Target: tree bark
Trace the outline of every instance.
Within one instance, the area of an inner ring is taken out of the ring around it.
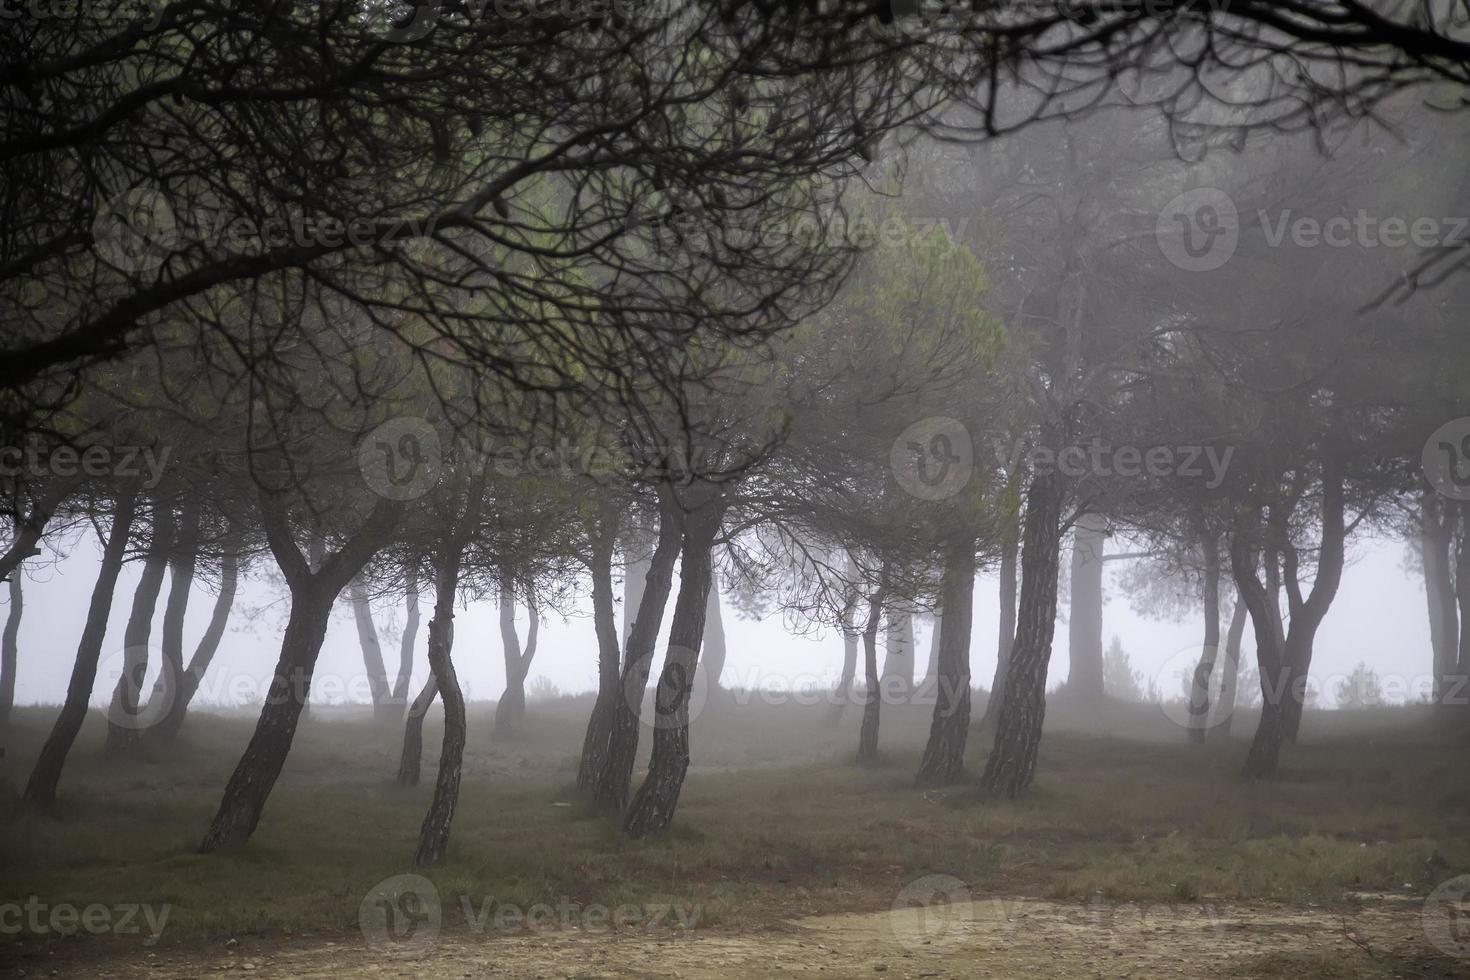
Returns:
[[[1213,737],[1225,738],[1230,734],[1237,698],[1240,658],[1243,635],[1248,616],[1245,605],[1237,598],[1227,632],[1220,702],[1216,708],[1216,720],[1210,731]]]
[[[1104,554],[1106,539],[1103,523],[1097,515],[1084,514],[1076,521],[1070,567],[1069,666],[1067,693],[1081,704],[1094,706],[1104,699],[1102,622]]]
[[[123,668],[115,684],[108,712],[105,751],[115,753],[137,745],[144,725],[139,712],[142,687],[150,659],[149,644],[156,607],[171,554],[174,533],[171,516],[163,504],[155,504],[154,527],[124,633]]]
[[[18,633],[23,611],[22,569],[19,565],[11,571],[8,584],[9,604],[6,621],[0,643],[0,727],[8,726],[13,707],[18,657]]]
[[[593,801],[599,808],[612,812],[622,812],[627,805],[631,777],[636,758],[643,699],[668,596],[672,586],[673,567],[679,553],[682,537],[682,514],[671,489],[664,487],[661,491],[659,529],[634,620],[628,635],[606,760],[594,786]]]
[[[1456,699],[1465,698],[1465,679],[1470,676],[1470,624],[1470,587],[1470,501],[1459,501],[1458,506],[1461,531],[1456,543],[1455,580],[1459,630],[1456,662],[1450,683]]]
[[[712,586],[711,549],[719,530],[724,508],[723,501],[717,491],[713,498],[702,501],[685,515],[681,546],[680,581],[664,664],[655,692],[655,712],[652,753],[646,776],[630,803],[622,826],[626,835],[634,839],[645,839],[663,834],[672,821],[689,763],[689,704],[704,634],[707,607]]]
[[[592,582],[593,625],[598,649],[598,690],[585,735],[577,778],[577,788],[590,794],[606,762],[619,692],[621,653],[615,613],[612,574],[612,564],[617,532],[617,512],[604,510],[589,536],[589,566]]]
[[[106,632],[108,616],[136,510],[136,492],[126,492],[115,501],[111,524],[104,547],[98,577],[93,589],[86,620],[63,706],[33,768],[24,793],[25,800],[47,806],[54,802],[63,766],[85,717]]]
[[[879,731],[881,719],[881,680],[878,667],[877,648],[877,635],[883,612],[883,591],[881,588],[869,601],[863,637],[865,680],[863,699],[863,709],[856,762],[859,766],[872,766],[878,762]]]
[[[997,720],[994,744],[980,783],[982,793],[993,797],[1016,798],[1028,788],[1034,776],[1044,717],[1046,679],[1055,626],[1059,564],[1061,489],[1054,474],[1045,473],[1035,476],[1028,490],[1021,557],[1021,578],[1017,630],[1011,651]]]
[[[372,615],[370,602],[362,578],[355,578],[349,586],[348,592],[372,702],[374,721],[381,723],[395,721],[399,714],[391,703],[391,694],[379,636]]]
[[[397,714],[401,716],[407,702],[413,667],[413,658],[416,636],[420,620],[418,582],[416,572],[410,571],[407,580],[405,603],[405,623],[400,643],[400,661],[391,697]]]
[[[404,738],[396,780],[401,785],[417,785],[420,779],[422,748],[422,733],[425,716],[438,694],[437,679],[431,672],[426,682],[408,710],[405,722]]]
[[[1211,531],[1206,529],[1201,532],[1200,539],[1203,562],[1204,634],[1200,660],[1193,674],[1188,709],[1189,724],[1188,733],[1191,742],[1205,744],[1210,709],[1209,686],[1216,664],[1220,638],[1220,621],[1219,598],[1221,568],[1218,537]]]
[[[1451,557],[1455,533],[1456,510],[1447,506],[1435,490],[1427,489],[1422,493],[1420,515],[1421,525],[1420,544],[1427,603],[1432,651],[1433,700],[1441,705],[1451,693],[1454,685],[1453,677],[1457,668],[1460,625],[1457,604],[1458,599],[1452,569],[1455,563]]]
[[[999,707],[1004,697],[1005,681],[1009,668],[1010,655],[1016,632],[1016,610],[1018,587],[1019,528],[1017,516],[1007,517],[1003,531],[1001,560],[999,576],[999,616],[997,642],[997,661],[995,674],[979,729],[983,737],[993,738],[999,715]]]
[[[834,693],[834,698],[829,718],[831,724],[839,723],[852,696],[856,670],[859,634],[854,625],[853,617],[856,610],[857,596],[854,594],[848,598],[841,614],[841,632],[844,652],[841,672]]]
[[[419,868],[437,863],[446,850],[460,788],[463,752],[466,739],[465,703],[452,662],[454,602],[458,584],[461,550],[456,542],[443,555],[436,576],[435,607],[430,621],[427,655],[431,671],[444,706],[444,732],[434,795],[422,826],[414,862]]]
[[[165,740],[173,740],[181,728],[189,707],[221,642],[230,614],[238,585],[238,553],[229,550],[222,558],[221,587],[213,607],[210,621],[192,655],[187,669],[181,673],[176,689],[168,703],[168,709],[150,733]]]
[[[227,784],[218,810],[199,848],[204,852],[243,847],[253,832],[289,752],[302,711],[309,696],[310,683],[334,603],[342,590],[389,539],[401,511],[401,504],[384,499],[378,503],[359,529],[338,552],[324,558],[315,572],[295,543],[280,500],[273,493],[262,492],[261,516],[268,543],[285,577],[291,596],[291,608],[276,669],[253,736]]]
[[[705,613],[703,651],[701,657],[701,665],[711,692],[718,692],[727,657],[727,642],[723,624],[718,573],[712,569]]]
[[[944,570],[941,601],[947,628],[941,633],[936,625],[940,646],[936,668],[937,696],[928,740],[916,779],[920,785],[941,787],[956,784],[963,776],[965,750],[970,718],[970,641],[974,580],[976,571],[975,538],[969,535],[951,543]]]
[[[183,672],[183,635],[186,615],[198,560],[200,513],[197,502],[190,500],[185,503],[178,535],[175,540],[169,565],[170,581],[162,625],[160,649],[162,663],[148,702],[149,730],[167,720],[179,695]]]

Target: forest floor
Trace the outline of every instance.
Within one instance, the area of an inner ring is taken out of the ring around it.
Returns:
[[[463,790],[447,860],[416,878],[410,860],[437,763],[438,727],[427,725],[423,784],[394,786],[399,734],[350,709],[319,709],[306,724],[253,840],[238,854],[197,855],[196,846],[253,723],[248,712],[198,715],[175,747],[144,746],[136,759],[108,760],[100,751],[104,725],[94,714],[81,734],[55,813],[34,814],[15,801],[52,714],[47,709],[20,709],[0,763],[0,976],[199,977],[229,971],[269,977],[849,977],[1470,977],[1470,906],[1444,884],[1470,872],[1470,773],[1463,734],[1438,733],[1417,711],[1311,713],[1276,779],[1252,784],[1237,777],[1252,719],[1237,717],[1237,738],[1191,747],[1155,707],[1114,706],[1114,718],[1069,718],[1063,703],[1051,710],[1035,790],[1018,803],[977,803],[966,788],[928,793],[911,785],[927,720],[924,707],[885,708],[882,766],[852,768],[858,711],[833,724],[827,706],[773,705],[735,693],[709,704],[694,726],[695,759],[673,830],[659,842],[631,843],[569,792],[587,706],[583,698],[536,704],[516,740],[488,745],[488,705],[472,705]],[[1082,735],[1101,724],[1118,735]]]

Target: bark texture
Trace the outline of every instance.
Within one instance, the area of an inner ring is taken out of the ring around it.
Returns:
[[[424,719],[438,694],[437,679],[432,672],[407,712],[403,744],[396,781],[401,785],[417,785],[421,776],[422,735]]]
[[[149,663],[149,645],[156,606],[170,557],[173,540],[173,527],[165,509],[160,506],[155,515],[155,524],[124,632],[123,667],[115,684],[108,712],[105,751],[116,753],[138,744],[143,724],[139,715],[142,687]]]
[[[973,608],[973,589],[976,570],[975,538],[965,537],[950,544],[943,574],[941,604],[945,612],[945,629],[939,633],[940,648],[936,667],[937,695],[929,736],[921,761],[917,779],[920,785],[942,787],[958,783],[964,773],[964,756],[970,721],[970,639]]]
[[[980,785],[984,795],[1010,799],[1022,795],[1033,779],[1044,719],[1046,674],[1051,654],[1056,614],[1059,555],[1061,488],[1052,474],[1036,475],[1028,491],[1022,543],[1018,625],[1008,664],[994,741]]]
[[[577,786],[580,791],[590,793],[606,761],[613,728],[621,668],[621,652],[614,605],[612,566],[617,531],[616,512],[602,514],[589,535],[589,566],[592,582],[593,625],[598,649],[598,693],[588,722],[578,769]]]
[[[419,841],[414,860],[416,866],[423,867],[438,863],[447,848],[452,821],[457,805],[462,772],[462,761],[466,735],[465,701],[452,663],[454,603],[459,578],[460,548],[456,542],[442,558],[436,577],[435,607],[429,625],[427,654],[430,668],[444,706],[444,729],[440,759],[433,798],[421,828]]]

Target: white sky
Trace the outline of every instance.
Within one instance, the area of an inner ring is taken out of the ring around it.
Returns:
[[[1350,543],[1350,561],[1339,592],[1318,635],[1312,675],[1329,693],[1360,659],[1377,670],[1392,701],[1427,684],[1430,659],[1426,605],[1421,577],[1402,568],[1402,542],[1359,538]],[[97,546],[95,540],[78,542],[64,562],[36,570],[26,579],[16,695],[17,703],[57,703],[63,697],[97,567]],[[790,688],[835,678],[841,662],[841,640],[830,632],[818,639],[790,635],[777,615],[760,622],[740,619],[726,602],[724,618],[729,648],[725,686]],[[232,702],[235,694],[263,691],[272,674],[285,617],[284,603],[253,624],[246,623],[239,609],[268,603],[272,594],[260,580],[243,580],[234,616],[200,694],[201,699]],[[1173,671],[1197,649],[1201,627],[1196,616],[1179,623],[1160,623],[1137,617],[1111,583],[1120,562],[1109,564],[1103,642],[1118,634],[1135,665],[1169,694],[1179,689]],[[596,652],[588,603],[577,616],[544,618],[531,679],[542,675],[567,693],[595,688]],[[457,613],[455,663],[469,699],[498,698],[505,682],[497,610],[493,602],[480,602]],[[333,617],[313,683],[314,700],[367,699],[362,660],[350,609],[344,600]],[[994,671],[997,606],[996,580],[986,575],[977,580],[971,666],[976,683],[988,687]],[[125,568],[117,589],[93,703],[104,704],[118,673],[123,631],[140,567],[134,562]],[[207,622],[214,597],[197,588],[190,604],[185,639],[186,661]],[[390,620],[401,626],[402,611],[376,610],[390,677],[397,671],[397,637],[388,633]],[[1067,626],[1059,621],[1048,685],[1064,680],[1067,669]],[[919,626],[916,658],[921,672],[928,654],[929,626],[926,620]],[[422,632],[416,646],[415,692],[427,673]],[[152,641],[157,644],[164,605],[160,598]],[[425,629],[431,596],[420,598]],[[1253,658],[1254,643],[1248,628],[1244,649]]]

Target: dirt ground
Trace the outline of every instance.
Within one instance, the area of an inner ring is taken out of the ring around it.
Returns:
[[[266,978],[473,978],[534,978],[544,980],[639,977],[693,980],[810,977],[959,978],[1054,978],[1375,977],[1470,978],[1470,961],[1445,954],[1427,942],[1418,904],[1382,902],[1344,913],[1275,906],[1215,906],[1205,903],[1164,906],[1057,904],[1036,899],[993,899],[900,908],[895,911],[802,918],[754,932],[664,929],[648,932],[558,930],[516,935],[448,933],[382,945],[302,939],[287,943],[138,950],[86,961],[28,962],[27,976],[173,980],[230,974]]]

